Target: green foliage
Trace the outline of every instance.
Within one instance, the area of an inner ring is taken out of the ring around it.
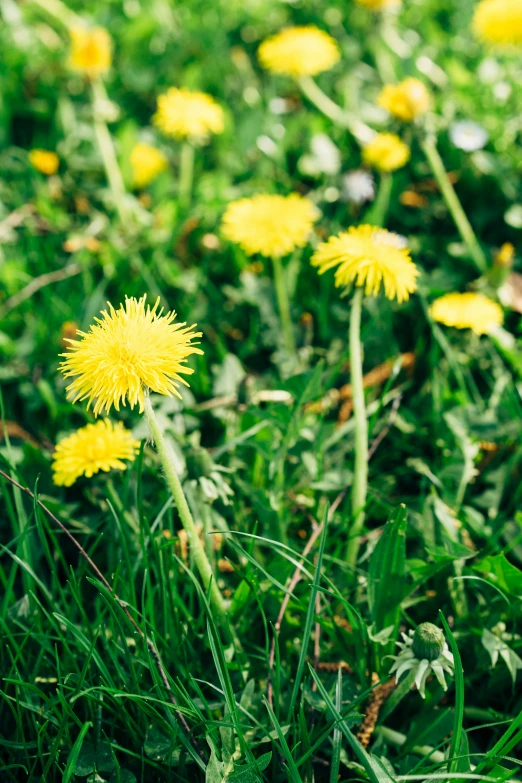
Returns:
[[[522,739],[520,600],[522,593],[520,263],[522,65],[519,50],[487,50],[469,32],[473,1],[403,0],[401,11],[380,18],[357,3],[268,0],[69,2],[69,10],[108,30],[115,46],[102,107],[125,189],[121,200],[113,190],[95,130],[90,85],[67,67],[68,32],[55,2],[5,0],[0,5],[0,642],[0,780],[4,783],[187,783],[306,783],[458,779],[517,780]],[[67,397],[58,359],[76,328],[87,330],[107,303],[146,293],[202,331],[203,356],[194,359],[184,399],[153,399],[218,586],[229,603],[226,627],[213,613],[190,555],[181,522],[141,415],[124,407],[114,414],[142,443],[137,459],[125,469],[79,479],[70,489],[52,483],[53,445],[94,417]],[[319,277],[308,261],[319,241],[381,213],[389,196],[385,226],[406,238],[420,272],[418,295],[400,305],[381,295],[363,300],[362,336],[370,442],[369,491],[357,568],[352,574],[344,560],[351,527],[354,437],[348,358],[349,293],[337,290],[329,273]],[[337,106],[379,131],[398,132],[411,146],[411,162],[395,174],[378,207],[348,200],[345,175],[362,167],[360,146],[350,132],[314,106],[292,79],[262,72],[255,54],[262,39],[292,24],[315,24],[338,40],[342,61],[316,82]],[[297,349],[294,357],[284,347],[270,259],[249,258],[221,237],[220,219],[229,201],[256,193],[306,194],[319,210],[310,244],[282,262]],[[225,132],[196,147],[191,199],[180,193],[182,145],[160,135],[151,122],[157,96],[173,84],[206,91],[225,109]],[[442,626],[456,665],[446,693],[432,677],[422,701],[407,671],[381,704],[399,635],[426,621]],[[428,306],[441,294],[475,289],[506,303],[504,328],[487,337],[433,323]],[[427,132],[437,133],[437,147],[487,262],[488,272],[480,277],[422,151]],[[410,76],[423,79],[433,97],[428,117],[404,127],[375,106],[382,85]],[[130,153],[138,139],[152,143],[165,154],[169,165],[147,188],[134,189]],[[462,118],[480,122],[490,137],[484,148],[470,153],[453,144],[448,130]],[[36,147],[57,151],[61,166],[51,178],[33,169],[27,153]],[[515,244],[514,270],[495,267],[494,257],[506,241]],[[317,150],[326,138],[337,162],[328,169]]]

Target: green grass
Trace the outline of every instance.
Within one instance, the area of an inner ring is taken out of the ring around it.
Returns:
[[[495,299],[501,281],[492,261],[503,242],[520,246],[520,50],[490,51],[471,36],[472,1],[408,0],[382,31],[373,15],[353,2],[186,2],[70,3],[70,8],[108,29],[114,41],[114,64],[104,84],[118,111],[108,127],[125,183],[129,219],[121,221],[94,132],[90,92],[66,67],[67,33],[51,10],[29,0],[0,7],[0,764],[0,781],[69,782],[333,783],[339,781],[518,780],[522,734],[520,599],[522,594],[520,328],[517,306],[505,308],[504,331],[489,338],[435,324],[428,311],[433,299],[449,291],[480,290]],[[53,444],[93,419],[83,404],[68,401],[58,367],[65,321],[87,330],[104,305],[146,293],[201,329],[204,355],[190,358],[194,371],[182,401],[154,396],[159,424],[176,456],[188,501],[228,610],[226,623],[216,616],[185,543],[181,522],[142,416],[126,407],[114,414],[141,440],[140,454],[128,469],[79,480],[67,490],[52,484]],[[288,24],[316,24],[338,40],[343,60],[316,81],[330,98],[369,126],[398,133],[412,146],[411,162],[393,175],[389,204],[379,201],[385,227],[405,236],[421,272],[418,294],[402,305],[382,297],[364,297],[361,329],[365,373],[389,364],[366,388],[370,451],[368,495],[357,565],[349,570],[345,558],[353,521],[354,418],[342,407],[350,381],[348,336],[351,293],[335,289],[331,273],[318,277],[308,260],[320,241],[377,213],[345,201],[342,175],[361,166],[360,146],[345,128],[320,112],[292,80],[263,73],[255,57],[260,41]],[[321,212],[308,246],[282,261],[298,357],[284,347],[271,261],[248,257],[220,237],[220,219],[228,202],[245,195],[295,192],[308,196]],[[179,198],[180,143],[160,136],[150,126],[157,96],[174,83],[209,92],[225,108],[226,130],[196,151],[192,198]],[[442,626],[456,664],[446,692],[431,676],[424,701],[406,674],[380,707],[370,745],[364,749],[356,734],[388,675],[397,639],[423,621]],[[375,110],[375,98],[390,72],[395,80],[416,74],[433,95],[433,109],[425,124],[401,126]],[[485,276],[476,270],[477,250],[467,249],[425,158],[425,130],[436,130],[439,153],[488,264]],[[143,131],[166,154],[170,166],[142,194],[133,191],[129,152]],[[326,134],[340,151],[339,172],[310,174],[302,164],[316,134]],[[486,149],[468,154],[452,145],[447,130],[456,119],[474,119],[489,131]],[[31,168],[26,153],[37,146],[59,152],[60,172],[51,180]],[[403,191],[417,192],[421,207],[406,206]],[[73,248],[76,237],[96,237],[98,244]]]

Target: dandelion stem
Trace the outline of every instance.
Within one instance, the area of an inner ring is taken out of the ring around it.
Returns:
[[[211,566],[200,539],[179,478],[174,465],[173,456],[158,423],[151,402],[150,397],[146,392],[145,397],[145,414],[151,435],[155,444],[164,471],[167,484],[172,494],[185,531],[192,554],[205,588],[209,592],[211,603],[226,626],[226,608],[224,600],[217,585]]]
[[[353,136],[362,144],[368,143],[375,134],[369,126],[359,120],[352,114],[344,110],[328,97],[312,78],[308,76],[303,76],[299,78],[298,83],[303,93],[308,99],[312,103],[326,116],[336,124],[348,129]]]
[[[433,138],[427,138],[421,145],[429,163],[433,174],[438,184],[445,202],[453,218],[462,240],[467,247],[471,257],[479,271],[483,273],[487,271],[487,259],[480,245],[445,169],[443,162]]]
[[[178,193],[180,206],[185,209],[190,206],[193,182],[194,162],[195,152],[194,147],[190,142],[186,141],[181,145],[180,158],[179,181],[179,189]]]
[[[283,339],[285,348],[288,353],[293,355],[296,351],[295,341],[291,316],[290,304],[285,280],[284,271],[281,258],[277,255],[272,258],[274,273],[274,281],[277,300],[283,335]]]
[[[118,163],[112,138],[100,108],[108,100],[103,83],[100,78],[94,78],[91,82],[91,89],[94,127],[99,148],[108,181],[120,219],[125,222],[128,217],[125,201],[125,187],[123,179]]]
[[[351,305],[349,343],[352,393],[355,428],[355,457],[354,476],[352,490],[352,526],[350,532],[346,556],[347,564],[350,570],[355,569],[360,545],[359,538],[364,524],[368,477],[368,424],[367,420],[364,394],[361,341],[360,334],[362,303],[364,292],[362,287],[357,287],[353,296]]]

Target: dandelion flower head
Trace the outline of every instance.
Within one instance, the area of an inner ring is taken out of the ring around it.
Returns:
[[[424,84],[418,79],[412,77],[404,80],[398,84],[394,85],[390,84],[384,86],[378,98],[378,104],[389,112],[394,117],[404,122],[411,122],[418,116],[425,113],[429,109],[430,103],[430,96],[428,91]]]
[[[222,221],[222,231],[225,238],[240,245],[247,255],[261,254],[266,257],[281,257],[306,244],[314,223],[317,217],[317,210],[310,200],[297,194],[287,196],[258,194],[250,198],[245,198],[229,203]]]
[[[482,149],[488,143],[489,137],[488,132],[478,123],[471,120],[463,120],[457,122],[450,126],[449,131],[449,136],[454,146],[467,152],[473,152]]]
[[[445,325],[461,329],[469,328],[476,334],[480,335],[488,333],[503,324],[503,311],[500,305],[481,293],[469,292],[463,293],[453,292],[445,295],[435,300],[431,306],[430,313],[434,320]]]
[[[91,77],[95,77],[106,73],[110,68],[112,59],[111,52],[111,39],[107,30],[101,27],[90,29],[79,27],[75,27],[70,30],[71,42],[69,65],[72,69]]]
[[[314,26],[310,25],[287,28],[265,40],[260,46],[258,52],[259,61],[264,68],[273,73],[297,77],[307,75],[312,76],[330,69],[340,58],[339,48],[335,40],[327,33]]]
[[[116,310],[109,302],[107,311],[102,311],[102,318],[96,318],[88,333],[78,332],[79,340],[67,340],[69,346],[60,368],[65,377],[75,379],[67,386],[67,392],[73,396],[73,402],[88,399],[88,409],[94,401],[93,410],[95,416],[104,410],[108,413],[113,405],[117,410],[128,401],[131,408],[138,404],[141,412],[144,408],[144,387],[163,395],[181,397],[177,387],[180,383],[188,385],[180,374],[192,374],[193,370],[184,365],[191,354],[203,354],[194,341],[202,333],[193,331],[194,326],[187,327],[185,323],[175,323],[176,312],[169,312],[164,315],[157,299],[153,307],[146,305],[146,295],[139,299],[129,298]]]
[[[179,139],[205,139],[211,134],[221,134],[224,129],[224,114],[220,105],[208,94],[183,88],[172,87],[157,98],[157,111],[153,118],[153,122],[163,134]]]
[[[434,675],[445,692],[448,688],[445,678],[445,674],[454,675],[454,660],[441,631],[430,623],[422,623],[415,632],[411,630],[401,634],[403,641],[396,644],[401,649],[397,656],[387,656],[395,660],[389,674],[395,674],[397,683],[405,672],[415,672],[414,683],[422,698],[425,699],[425,688],[428,676]],[[423,643],[418,634],[420,629],[421,636],[426,636],[431,640]],[[439,630],[440,636],[436,637],[435,632]]]
[[[135,188],[143,188],[148,186],[156,177],[159,174],[166,169],[168,164],[166,156],[159,150],[155,147],[146,143],[138,142],[133,147],[130,154],[130,162],[133,174],[133,180]]]
[[[522,43],[522,3],[518,0],[482,0],[476,5],[472,24],[475,35],[484,42],[496,44],[517,44]]]
[[[375,196],[375,184],[372,175],[368,172],[362,169],[358,169],[347,173],[342,179],[343,187],[343,196],[350,202],[359,205],[367,201],[372,201]]]
[[[41,149],[34,149],[29,152],[29,160],[34,169],[45,175],[50,176],[56,173],[59,167],[59,156],[54,152]]]
[[[376,168],[384,172],[392,172],[406,165],[410,158],[410,149],[396,134],[384,133],[376,135],[363,149],[363,161],[368,165]]]
[[[365,288],[366,295],[377,295],[383,287],[387,299],[396,299],[400,302],[407,300],[417,287],[418,270],[412,260],[402,237],[384,229],[369,225],[363,225],[356,227],[352,226],[346,231],[319,245],[311,260],[312,265],[318,267],[319,275],[335,267],[335,285],[340,288],[352,284]]]
[[[401,0],[356,0],[359,4],[365,7],[375,11],[381,11],[397,7],[401,5]]]
[[[125,428],[121,422],[114,424],[109,419],[104,419],[93,424],[89,424],[63,439],[56,447],[52,466],[53,474],[53,480],[56,485],[69,487],[81,476],[91,477],[100,471],[108,472],[112,469],[126,470],[126,463],[122,460],[133,461],[140,445],[138,441],[134,439],[131,432]]]

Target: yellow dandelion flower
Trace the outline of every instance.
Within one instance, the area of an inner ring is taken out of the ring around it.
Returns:
[[[102,75],[110,69],[112,59],[111,52],[112,47],[110,35],[104,28],[98,27],[91,29],[76,27],[70,30],[71,44],[69,63],[70,68],[91,77]]]
[[[202,335],[193,331],[193,326],[187,327],[185,323],[174,323],[176,312],[169,312],[163,316],[163,309],[159,309],[159,296],[152,308],[146,304],[146,295],[139,299],[129,298],[117,310],[109,303],[109,311],[102,311],[102,318],[95,318],[96,324],[86,333],[79,331],[81,340],[68,340],[69,348],[60,367],[65,377],[75,377],[74,381],[67,387],[67,391],[74,397],[73,402],[88,399],[88,408],[94,400],[93,412],[96,416],[104,409],[108,413],[112,405],[118,410],[121,402],[125,406],[127,399],[131,408],[138,404],[141,413],[144,408],[144,387],[163,395],[181,397],[177,388],[179,383],[188,384],[179,374],[192,374],[193,370],[184,365],[189,355],[203,353],[192,340]]]
[[[307,241],[317,216],[317,210],[311,201],[297,194],[287,196],[259,194],[249,198],[245,198],[229,203],[222,220],[222,231],[225,238],[240,245],[247,255],[259,254],[272,258],[286,255],[298,247],[303,247]]]
[[[472,25],[475,35],[484,42],[496,44],[517,44],[522,43],[522,0],[481,0],[475,9]]]
[[[356,0],[359,4],[365,7],[375,11],[380,11],[398,7],[401,3],[401,0]]]
[[[404,245],[404,240],[396,234],[371,225],[362,225],[357,227],[351,227],[346,231],[319,245],[311,260],[312,265],[319,267],[319,275],[336,266],[335,279],[335,286],[340,287],[353,283],[357,286],[364,286],[366,295],[377,295],[383,286],[387,299],[396,299],[400,302],[405,301],[417,288],[417,278],[419,271],[411,259],[409,251]]]
[[[327,33],[314,26],[300,26],[288,28],[265,40],[260,46],[258,52],[258,57],[262,67],[273,73],[297,77],[307,75],[312,76],[329,69],[340,59],[340,52],[336,41]]]
[[[181,88],[171,87],[167,92],[159,96],[157,100],[157,111],[153,118],[155,125],[166,135],[181,139],[185,138],[204,139],[210,134],[218,134],[223,132],[224,126],[224,116],[222,108],[214,100],[211,96],[205,93]]]
[[[404,80],[398,84],[394,85],[385,85],[378,98],[378,104],[399,120],[406,122],[411,122],[418,116],[425,113],[429,109],[430,101],[430,96],[428,91],[424,84],[419,80],[412,77]]]
[[[91,477],[100,471],[108,472],[112,469],[126,470],[126,465],[123,460],[133,461],[140,445],[133,437],[131,432],[125,428],[121,422],[114,424],[106,418],[93,424],[89,424],[62,440],[56,447],[52,466],[53,474],[53,480],[56,485],[69,487],[81,476]]]
[[[159,150],[155,147],[146,143],[138,142],[133,147],[130,154],[130,162],[132,169],[134,186],[141,189],[148,186],[156,177],[159,174],[167,168],[168,164],[166,156]]]
[[[48,176],[53,175],[56,173],[59,167],[59,156],[54,152],[41,149],[34,149],[29,152],[29,161],[34,169]]]
[[[445,325],[463,329],[469,328],[478,335],[486,334],[503,323],[503,311],[500,305],[493,301],[483,294],[471,292],[463,293],[454,292],[445,295],[435,300],[430,308],[430,313],[433,319]]]
[[[384,172],[392,172],[406,165],[410,158],[410,149],[396,134],[386,133],[382,133],[376,135],[363,149],[363,160],[366,164],[374,167]]]

